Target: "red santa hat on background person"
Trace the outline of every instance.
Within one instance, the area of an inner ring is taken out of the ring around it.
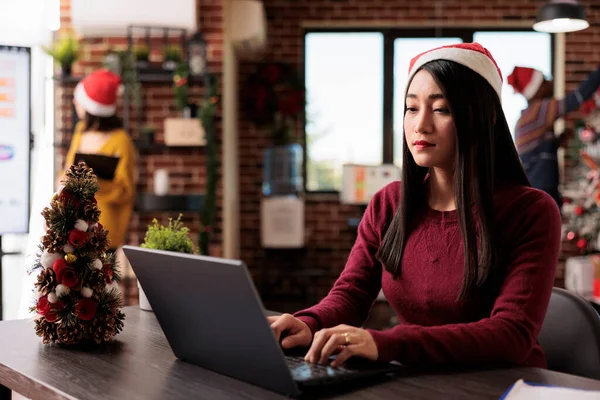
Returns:
[[[117,97],[121,90],[121,80],[120,76],[106,69],[100,69],[90,74],[80,81],[76,87],[74,92],[74,96],[76,100],[89,114],[100,117],[109,117],[115,115],[117,106]]]
[[[444,46],[432,49],[418,55],[411,60],[409,67],[409,82],[417,71],[426,63],[437,60],[443,60],[452,61],[462,65],[472,70],[480,75],[490,84],[497,94],[501,99],[502,81],[502,75],[500,70],[490,52],[479,43],[473,43],[464,43]]]
[[[516,66],[511,75],[507,77],[507,81],[513,88],[516,92],[522,94],[529,101],[538,91],[544,81],[544,76],[542,72],[533,68]]]

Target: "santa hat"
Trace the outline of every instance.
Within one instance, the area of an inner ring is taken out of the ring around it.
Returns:
[[[121,82],[121,78],[117,75],[110,71],[105,69],[101,69],[94,72],[85,77],[75,88],[74,97],[78,102],[89,114],[100,117],[108,117],[115,115],[117,104],[117,96],[120,90]]]
[[[416,72],[426,63],[437,60],[443,60],[452,61],[462,65],[474,71],[484,78],[492,87],[496,92],[499,98],[501,98],[502,80],[502,75],[500,70],[490,52],[478,43],[461,43],[461,44],[442,46],[425,52],[418,55],[411,60],[409,68],[409,82]]]
[[[516,66],[510,76],[508,76],[507,81],[513,88],[517,92],[523,95],[529,101],[538,91],[541,85],[544,81],[544,76],[542,72],[533,68]]]

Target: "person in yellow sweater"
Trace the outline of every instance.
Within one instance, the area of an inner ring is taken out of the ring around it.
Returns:
[[[74,93],[74,103],[77,115],[80,120],[76,125],[71,144],[65,160],[65,170],[71,165],[77,162],[75,154],[92,154],[110,156],[119,158],[114,176],[112,180],[98,178],[99,190],[96,194],[96,199],[101,212],[100,222],[108,232],[108,238],[113,252],[124,244],[127,231],[135,200],[136,154],[134,145],[130,137],[123,129],[122,122],[116,114],[118,92],[122,81],[119,76],[105,69],[101,69],[94,72],[84,78],[76,87]]]

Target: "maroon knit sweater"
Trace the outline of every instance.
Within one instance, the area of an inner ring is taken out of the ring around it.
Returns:
[[[483,365],[505,364],[545,367],[545,357],[537,341],[547,308],[555,274],[561,236],[561,220],[559,211],[553,199],[542,191],[522,186],[513,186],[497,189],[495,194],[496,232],[504,278],[499,293],[477,289],[465,300],[456,301],[463,282],[464,256],[461,234],[456,211],[442,212],[427,208],[419,217],[419,224],[408,238],[403,259],[401,276],[395,280],[375,258],[387,226],[399,204],[401,185],[397,181],[380,190],[370,202],[358,230],[358,236],[344,270],[329,293],[319,304],[294,314],[311,328],[312,332],[342,324],[357,326],[363,325],[380,288],[399,318],[401,324],[384,331],[368,330],[374,338],[381,362],[395,360],[406,365],[478,364]]]

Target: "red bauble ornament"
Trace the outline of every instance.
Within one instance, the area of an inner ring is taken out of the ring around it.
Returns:
[[[567,233],[566,238],[570,241],[574,239],[575,239],[576,234],[574,234],[576,233],[571,231]]]
[[[94,300],[87,298],[81,298],[77,303],[75,307],[75,313],[79,319],[86,321],[91,320],[94,316],[97,310],[97,304]]]
[[[68,240],[70,244],[77,248],[78,248],[84,245],[86,241],[88,236],[86,232],[83,232],[76,229],[74,229],[70,231]]]
[[[40,315],[44,315],[48,312],[50,308],[50,304],[48,301],[47,296],[43,296],[38,299],[36,306],[36,310]]]
[[[79,278],[76,272],[73,268],[65,268],[62,274],[61,275],[61,283],[70,288],[73,287],[79,282]]]
[[[586,239],[579,239],[577,242],[577,246],[579,249],[583,249],[587,248],[588,243]]]
[[[584,208],[581,206],[576,206],[574,210],[576,216],[582,216],[584,213]]]
[[[64,189],[60,193],[59,197],[60,201],[65,205],[69,205],[76,208],[79,208],[80,203],[76,196],[70,192]]]
[[[53,265],[53,269],[58,278],[58,276],[61,272],[63,269],[67,267],[67,264],[65,260],[61,258],[56,260]]]
[[[104,273],[105,277],[105,282],[108,284],[112,283],[114,272],[110,265],[107,264],[103,266],[102,272]]]

